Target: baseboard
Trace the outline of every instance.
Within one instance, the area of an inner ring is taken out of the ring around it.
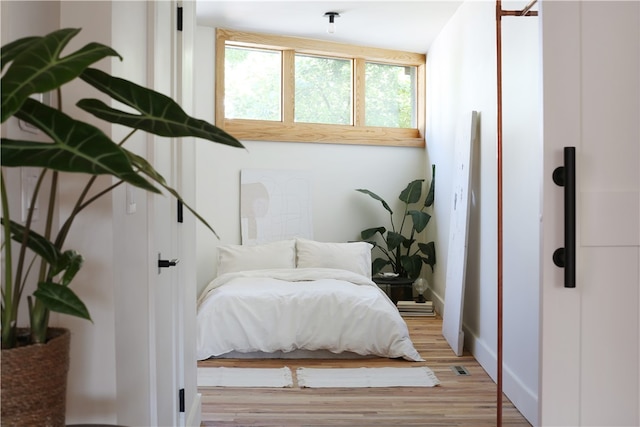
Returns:
[[[442,314],[444,310],[444,300],[440,295],[436,293],[430,288],[427,295],[433,303],[434,305],[434,309],[438,314],[442,315]]]
[[[187,414],[186,421],[186,426],[191,427],[200,427],[201,423],[201,418],[202,414],[201,407],[202,401],[202,397],[201,393],[196,393],[193,402],[192,406]]]
[[[538,425],[538,399],[536,394],[522,382],[516,374],[505,363],[503,364],[502,385],[503,392],[529,422],[533,425]],[[465,333],[465,348],[470,351],[474,357],[492,379],[495,383],[497,380],[497,356],[494,350],[486,345],[485,341],[477,337],[477,336],[463,324],[463,329]]]
[[[503,391],[505,394],[532,425],[537,425],[538,417],[538,401],[537,394],[532,392],[506,364],[503,365]],[[464,347],[471,352],[474,357],[492,379],[495,383],[497,380],[497,356],[494,350],[488,347],[485,341],[479,338],[468,328],[463,323],[463,330],[465,338]],[[438,313],[442,314],[444,310],[444,299],[430,288],[430,297],[434,304],[434,308]]]

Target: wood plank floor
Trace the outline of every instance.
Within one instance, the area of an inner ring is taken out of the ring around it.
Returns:
[[[388,426],[452,426],[479,427],[496,425],[496,385],[469,353],[457,358],[441,335],[442,318],[410,317],[406,319],[414,345],[426,362],[411,362],[402,360],[378,358],[353,360],[245,360],[237,359],[200,361],[198,366],[269,367],[289,366],[293,373],[296,386],[295,369],[299,367],[408,367],[425,365],[432,369],[441,382],[439,386],[431,388],[345,388],[323,389],[279,388],[201,388],[202,398],[202,426]],[[531,426],[505,396],[503,397],[503,426]],[[469,372],[470,376],[457,376],[451,368],[462,364]]]

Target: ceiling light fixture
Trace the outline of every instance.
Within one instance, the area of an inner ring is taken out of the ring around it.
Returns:
[[[332,34],[335,32],[335,23],[334,21],[336,17],[340,17],[340,14],[337,12],[325,12],[324,16],[329,18],[329,24],[327,28],[327,33]]]

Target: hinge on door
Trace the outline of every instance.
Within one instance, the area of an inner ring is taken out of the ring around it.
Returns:
[[[179,412],[185,412],[185,392],[184,388],[181,388],[179,391]]]
[[[179,223],[183,223],[183,207],[184,205],[182,201],[181,200],[177,200],[177,222]]]
[[[178,31],[182,31],[183,29],[183,7],[179,6],[177,8],[177,29]]]

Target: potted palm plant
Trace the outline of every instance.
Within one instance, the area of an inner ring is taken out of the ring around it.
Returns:
[[[385,267],[389,266],[393,275],[400,278],[415,280],[419,277],[423,264],[429,265],[432,270],[436,262],[435,242],[422,243],[417,241],[417,233],[423,232],[432,217],[426,210],[434,204],[435,165],[432,165],[432,177],[427,193],[422,192],[426,180],[420,179],[411,181],[399,195],[399,199],[403,204],[402,215],[400,219],[394,218],[394,213],[389,204],[381,197],[366,189],[357,189],[356,191],[366,194],[381,203],[383,207],[389,214],[389,221],[390,229],[383,226],[368,228],[361,232],[361,238],[373,244],[375,248],[383,255],[372,260],[372,272],[374,276],[382,271]]]
[[[167,137],[195,137],[235,147],[243,147],[238,140],[210,123],[190,117],[169,97],[90,67],[96,62],[107,57],[121,57],[114,49],[98,43],[91,43],[63,57],[60,53],[80,29],[57,30],[45,36],[23,38],[2,46],[1,113],[2,123],[14,118],[38,129],[49,141],[1,138],[2,178],[0,182],[2,202],[3,258],[1,330],[2,356],[2,421],[4,425],[64,425],[65,392],[68,363],[69,332],[49,327],[49,313],[53,311],[91,320],[87,307],[69,286],[84,261],[80,254],[65,247],[65,241],[77,216],[90,204],[124,183],[155,193],[167,192],[182,201],[181,197],[145,159],[124,148],[123,144],[133,133],[139,131]],[[91,123],[74,118],[60,110],[63,85],[79,80],[126,106],[127,111],[118,110],[97,99],[81,99],[76,106],[100,120],[129,127],[131,131],[123,141],[114,141]],[[4,168],[32,167],[40,170],[25,220],[21,222],[12,219]],[[67,218],[57,218],[61,226],[54,230],[53,220],[57,213],[57,181],[60,172],[72,172],[87,175],[87,181]],[[45,224],[43,233],[35,232],[32,226],[35,201],[39,193],[48,201],[39,218]],[[36,100],[31,96],[56,90],[58,109]],[[25,298],[28,304],[29,326],[18,328],[18,309]],[[24,293],[32,265],[37,271],[37,289],[30,296]],[[90,192],[99,175],[112,175],[114,184]],[[212,231],[211,227],[187,204],[183,204]],[[46,175],[51,184],[46,190],[42,184]],[[54,378],[63,381],[62,385],[49,384]]]

